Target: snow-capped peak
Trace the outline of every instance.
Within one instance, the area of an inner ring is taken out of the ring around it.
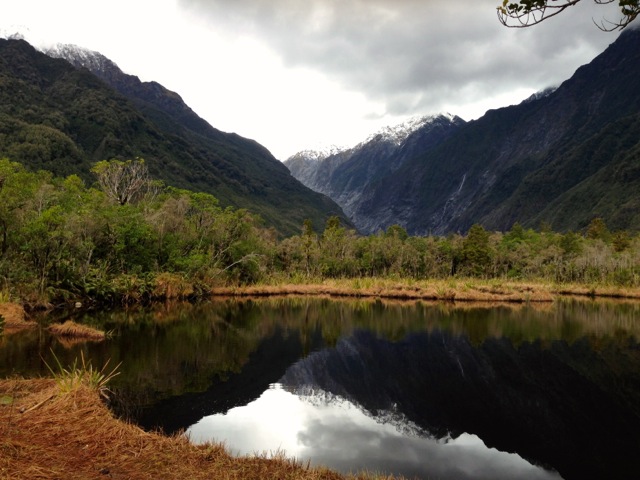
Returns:
[[[115,69],[119,69],[116,64],[103,55],[98,52],[74,45],[70,44],[61,44],[59,43],[51,47],[42,49],[43,53],[51,57],[65,59],[78,68],[83,67],[93,72],[98,72]]]
[[[398,146],[402,145],[410,135],[426,125],[442,123],[455,123],[464,121],[458,117],[449,113],[441,113],[434,115],[416,116],[396,125],[383,127],[375,133],[370,135],[363,141],[359,143],[354,147],[348,147],[332,145],[303,150],[291,156],[288,160],[301,159],[308,161],[316,162],[323,161],[330,157],[341,154],[349,154],[349,152],[354,152],[371,142],[378,141],[390,142]]]
[[[314,148],[308,149],[303,150],[295,154],[291,158],[303,158],[310,161],[321,161],[338,154],[348,150],[348,147],[341,146],[335,145],[326,145],[324,146],[319,146]]]
[[[29,28],[21,26],[13,26],[8,29],[0,29],[0,38],[12,40],[24,40],[28,42],[35,48],[41,52],[51,57],[65,59],[78,68],[83,67],[95,72],[115,69],[118,69],[117,65],[106,57],[98,52],[87,49],[76,45],[59,43],[54,44],[38,37],[38,35],[33,33]]]
[[[40,36],[27,27],[22,25],[12,25],[9,27],[0,29],[0,38],[11,40],[25,40],[35,48],[42,51],[52,45],[45,38]]]
[[[386,126],[370,136],[361,144],[365,144],[373,140],[378,139],[393,143],[398,146],[405,142],[410,135],[419,129],[428,124],[443,120],[450,122],[454,121],[455,116],[449,113],[443,113],[441,114],[412,117],[401,123],[391,126]]]
[[[558,86],[551,86],[537,92],[536,92],[521,102],[522,103],[529,103],[540,99],[546,97],[550,95],[557,90]]]

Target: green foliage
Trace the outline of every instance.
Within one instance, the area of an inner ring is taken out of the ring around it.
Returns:
[[[115,377],[119,374],[118,370],[120,364],[116,365],[111,371],[107,371],[109,361],[99,370],[92,366],[90,361],[85,361],[84,354],[81,350],[81,358],[79,363],[77,357],[69,367],[63,367],[60,361],[53,352],[51,352],[56,364],[56,369],[52,368],[45,360],[45,364],[56,381],[62,394],[71,392],[80,385],[84,384],[98,391],[101,395],[106,396],[107,388],[107,384]]]
[[[611,235],[604,221],[601,217],[595,217],[591,222],[587,228],[585,236],[590,239],[599,239],[605,241],[610,241]]]
[[[626,231],[610,234],[603,219],[595,219],[582,235],[575,232],[559,233],[527,229],[516,222],[507,233],[489,232],[480,225],[473,225],[466,235],[417,237],[408,235],[402,226],[395,225],[375,235],[361,236],[343,226],[337,216],[329,219],[321,236],[314,232],[310,221],[303,222],[300,234],[279,241],[275,232],[262,226],[260,220],[246,210],[220,207],[218,200],[209,194],[167,187],[132,202],[115,202],[103,191],[88,187],[75,175],[62,179],[45,172],[29,173],[18,164],[0,159],[0,285],[10,285],[12,294],[19,298],[38,303],[84,296],[100,302],[137,302],[169,295],[169,289],[182,295],[198,295],[218,285],[238,285],[288,278],[297,281],[315,281],[325,278],[379,278],[445,279],[453,277],[540,279],[556,282],[602,283],[633,287],[640,285],[640,238]]]
[[[489,243],[489,233],[480,224],[473,224],[462,244],[462,248],[460,254],[460,265],[459,263],[460,272],[466,274],[473,276],[481,276],[487,272],[487,268],[490,264],[492,260],[492,252]]]
[[[296,234],[303,219],[309,218],[319,226],[331,215],[343,215],[339,207],[328,198],[305,187],[291,177],[285,166],[254,141],[218,131],[199,118],[170,92],[163,96],[155,90],[145,98],[137,98],[135,92],[145,92],[146,85],[140,84],[127,98],[85,69],[76,69],[63,60],[49,58],[24,42],[0,40],[0,71],[2,86],[0,90],[0,158],[7,157],[35,171],[43,169],[60,176],[77,175],[88,183],[95,181],[90,168],[104,169],[94,164],[108,158],[114,169],[120,161],[130,167],[137,163],[125,159],[144,157],[149,173],[156,179],[175,187],[205,192],[216,196],[222,205],[249,209],[283,234]],[[134,202],[123,193],[106,190],[118,202]],[[120,84],[132,85],[138,80],[127,76]],[[279,213],[292,205],[287,216]]]
[[[402,226],[395,224],[390,226],[389,226],[386,231],[386,235],[392,237],[398,238],[399,240],[404,241],[408,238],[408,234],[406,230]]]

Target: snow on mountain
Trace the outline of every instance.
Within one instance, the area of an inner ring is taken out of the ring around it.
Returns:
[[[57,44],[51,47],[40,48],[42,52],[51,57],[65,59],[78,68],[83,67],[93,72],[103,72],[115,69],[120,71],[119,67],[112,61],[98,52],[89,50],[75,45],[67,44]]]
[[[349,147],[332,145],[302,150],[293,155],[285,162],[305,160],[311,162],[317,162],[325,160],[330,157],[355,151],[372,142],[387,142],[399,147],[407,140],[409,136],[418,130],[430,124],[434,125],[443,123],[456,123],[461,120],[456,116],[449,113],[442,113],[434,115],[416,116],[398,124],[384,127],[369,136],[363,141],[353,147]]]
[[[443,113],[441,114],[412,117],[401,123],[391,126],[385,126],[377,132],[369,136],[361,145],[368,143],[373,140],[380,140],[389,142],[399,146],[404,143],[411,134],[428,124],[444,120],[451,122],[457,117],[449,113]]]
[[[348,147],[333,145],[327,146],[320,146],[316,148],[308,149],[303,150],[295,154],[290,158],[302,158],[309,161],[315,161],[315,162],[324,160],[328,157],[336,155],[349,150]]]
[[[537,92],[536,92],[521,102],[522,103],[529,103],[540,99],[548,96],[557,90],[558,86],[551,86]]]
[[[35,48],[40,51],[43,51],[52,44],[45,38],[35,33],[25,26],[21,25],[13,25],[7,28],[0,28],[0,38],[10,40],[22,40],[26,41]]]
[[[93,72],[103,72],[116,69],[120,71],[119,67],[113,62],[103,55],[98,52],[94,51],[75,45],[58,43],[52,44],[39,37],[28,28],[23,26],[13,26],[9,28],[0,29],[0,38],[12,40],[25,40],[39,51],[51,57],[56,58],[64,59],[68,61],[78,68],[83,67]]]

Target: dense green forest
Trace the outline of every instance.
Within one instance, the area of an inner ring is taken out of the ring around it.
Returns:
[[[143,160],[98,162],[92,170],[96,182],[88,187],[78,176],[56,177],[45,171],[31,172],[19,164],[5,159],[0,160],[0,294],[38,304],[83,298],[104,302],[125,302],[179,295],[184,296],[204,294],[214,286],[282,282],[316,282],[324,279],[378,277],[402,279],[495,278],[534,281],[640,286],[640,235],[624,231],[609,232],[605,219],[595,218],[584,232],[554,232],[542,225],[537,231],[516,224],[507,232],[491,232],[476,224],[464,235],[413,237],[398,225],[374,235],[362,236],[342,225],[336,216],[319,227],[306,220],[300,227],[300,234],[281,239],[273,229],[264,227],[260,218],[243,209],[222,208],[212,195],[173,188],[151,179]]]

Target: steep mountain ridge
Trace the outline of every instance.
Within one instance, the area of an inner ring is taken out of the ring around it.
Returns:
[[[110,158],[144,158],[153,176],[173,186],[212,193],[225,205],[246,208],[259,215],[283,234],[297,233],[306,217],[320,227],[330,215],[344,216],[339,207],[328,198],[305,187],[293,178],[285,167],[257,142],[217,130],[195,114],[178,95],[153,82],[142,82],[136,77],[122,73],[114,63],[94,52],[66,51],[77,68],[66,60],[50,57],[37,51],[24,40],[0,40],[0,154],[34,169],[46,169],[58,175],[78,174],[88,181],[93,181],[89,171],[94,162]],[[96,69],[101,79],[86,68]]]
[[[602,216],[611,229],[640,230],[640,94],[636,87],[640,69],[640,29],[629,29],[589,64],[579,68],[572,77],[556,88],[549,88],[516,105],[489,111],[481,118],[461,125],[439,141],[408,150],[405,158],[395,164],[377,150],[358,155],[359,167],[355,170],[353,157],[315,167],[315,177],[310,174],[314,169],[307,166],[304,175],[297,173],[293,160],[286,163],[294,175],[306,184],[331,196],[363,232],[372,233],[398,223],[410,233],[419,235],[464,232],[474,223],[481,223],[488,229],[507,230],[516,222],[537,228],[543,220],[558,230],[582,230],[595,216]],[[380,155],[396,168],[379,169]],[[368,168],[374,169],[375,175],[364,175]]]
[[[591,183],[600,170],[614,162],[620,162],[627,170],[637,168],[639,157],[623,153],[632,151],[640,138],[640,131],[622,125],[635,125],[640,109],[640,96],[633,90],[640,66],[640,31],[627,31],[603,53],[548,95],[514,106],[491,111],[477,121],[471,122],[446,142],[406,163],[383,183],[366,189],[360,212],[387,224],[400,217],[409,231],[419,234],[465,231],[474,223],[481,223],[487,228],[505,230],[517,221],[534,227],[544,220],[560,230],[584,228],[594,216],[603,216],[612,228],[640,229],[640,217],[629,208],[619,210],[626,204],[638,205],[637,176],[629,175],[612,199],[610,190],[600,182],[599,189],[588,188],[591,199],[566,194],[584,182]],[[601,200],[610,196],[606,206]]]
[[[365,233],[372,233],[375,229],[370,228],[370,220],[366,214],[359,215],[364,190],[387,177],[402,166],[404,162],[418,154],[437,145],[446,139],[459,127],[465,123],[460,117],[447,114],[419,117],[395,126],[384,128],[352,148],[336,152],[324,157],[314,152],[301,152],[284,161],[292,175],[311,188],[329,196],[337,202],[351,219],[359,230]]]

